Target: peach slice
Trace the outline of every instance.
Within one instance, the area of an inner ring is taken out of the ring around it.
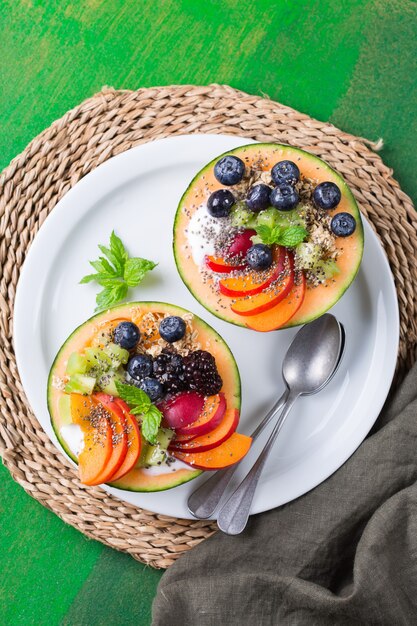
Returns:
[[[274,283],[268,286],[266,290],[258,294],[238,299],[231,306],[232,311],[242,316],[253,316],[264,312],[273,307],[286,297],[292,288],[294,283],[294,277],[293,262],[292,255],[286,253],[287,260],[284,261],[284,267],[288,266],[288,271],[279,279]]]
[[[80,426],[84,436],[84,447],[78,457],[78,464],[80,481],[84,484],[89,485],[96,485],[102,482],[98,479],[105,468],[112,454],[113,447],[112,442],[112,432],[110,424],[107,418],[107,411],[100,410],[100,405],[90,396],[85,396],[78,394],[71,394],[71,398],[70,402],[72,422]]]
[[[236,430],[239,420],[239,411],[235,409],[229,409],[226,412],[220,424],[213,430],[205,434],[188,441],[174,441],[169,450],[177,450],[181,452],[203,452],[217,447],[230,437]]]
[[[209,470],[216,470],[228,467],[238,462],[247,454],[252,442],[252,438],[235,432],[228,439],[218,446],[212,449],[202,452],[188,452],[172,451],[173,456],[196,469]]]
[[[295,283],[291,291],[283,300],[273,307],[266,311],[257,315],[246,318],[248,327],[261,332],[266,332],[278,329],[287,323],[299,309],[303,302],[306,290],[306,283],[304,275],[301,271],[295,278]]]
[[[112,431],[112,436],[113,448],[111,456],[108,462],[103,470],[97,478],[99,484],[108,482],[118,470],[126,458],[128,448],[127,427],[126,420],[123,412],[119,406],[115,403],[113,397],[103,393],[96,393],[93,397],[106,408],[109,414],[108,418]]]
[[[141,451],[142,442],[140,430],[135,416],[130,413],[128,405],[122,400],[115,397],[114,402],[122,411],[126,422],[127,444],[127,452],[124,460],[119,468],[111,478],[112,482],[117,480],[126,475],[135,465],[139,458]]]
[[[241,276],[225,278],[219,281],[219,287],[220,293],[229,297],[242,297],[255,295],[263,291],[279,278],[284,269],[284,262],[286,258],[285,248],[280,246],[276,246],[273,251],[273,264],[270,269],[262,272],[253,270]]]
[[[224,394],[221,393],[216,395],[207,397],[205,401],[204,406],[198,418],[188,426],[182,427],[176,429],[177,438],[179,441],[183,437],[187,440],[190,436],[194,437],[206,434],[216,428],[221,422],[224,416],[226,409],[226,402]]]

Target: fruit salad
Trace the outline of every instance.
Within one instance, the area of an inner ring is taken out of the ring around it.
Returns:
[[[352,194],[342,177],[316,156],[295,148],[278,144],[252,144],[235,149],[215,159],[198,173],[181,199],[176,216],[174,230],[174,250],[177,266],[185,283],[193,294],[206,308],[224,320],[259,331],[269,331],[305,323],[319,316],[335,304],[352,282],[359,268],[363,252],[363,231],[360,213]]]
[[[233,355],[219,335],[199,318],[188,311],[163,303],[141,302],[120,305],[95,316],[76,329],[61,348],[51,369],[48,385],[48,406],[54,431],[63,448],[78,465],[81,482],[88,485],[107,483],[119,488],[137,491],[155,491],[169,489],[192,479],[203,471],[223,468],[240,461],[251,446],[251,438],[236,432],[240,413],[240,379]]]

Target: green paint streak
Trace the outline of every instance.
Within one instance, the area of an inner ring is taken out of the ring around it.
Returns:
[[[338,2],[323,0],[284,0],[277,3],[272,20],[268,19],[268,29],[262,44],[257,50],[247,67],[238,72],[238,84],[234,79],[233,84],[253,93],[265,93],[273,99],[279,101],[319,119],[326,120],[348,87],[350,75],[357,61],[362,37],[362,31],[371,18],[366,9],[366,0],[342,0]]]
[[[57,517],[28,496],[11,478],[7,470],[0,463],[0,517],[1,521],[0,550],[2,557],[0,573],[0,623],[9,626],[20,624],[35,624],[39,626],[54,624],[63,616],[102,552],[104,548],[99,544],[88,540],[80,533],[64,523]]]
[[[90,575],[86,580],[84,584],[61,623],[64,626],[103,626],[109,624],[113,626],[144,626],[151,623],[151,599],[154,595],[156,587],[163,572],[139,564],[128,555],[105,549],[100,557]]]
[[[345,130],[373,139],[382,136],[387,144],[383,155],[406,190],[417,199],[417,155],[414,149],[416,93],[416,4],[408,0],[338,0],[123,0],[89,0],[71,3],[59,0],[3,0],[0,24],[0,49],[2,64],[0,75],[0,117],[2,121],[0,168],[6,165],[32,138],[70,108],[105,85],[132,89],[153,85],[218,82],[227,83],[251,93],[266,94],[322,120],[330,119]],[[5,469],[0,467],[0,552],[3,556],[0,577],[0,623],[6,626],[54,624],[141,624],[149,623],[151,602],[161,573],[144,567],[124,555],[87,540],[26,495],[10,478]]]
[[[365,32],[361,52],[346,95],[334,112],[331,119],[336,124],[353,133],[372,139],[383,138],[385,147],[381,154],[387,164],[394,168],[394,176],[417,205],[417,180],[415,175],[417,164],[415,145],[416,133],[417,76],[417,6],[415,2],[406,0],[394,0],[389,3],[377,0],[370,4],[368,8],[373,18]]]

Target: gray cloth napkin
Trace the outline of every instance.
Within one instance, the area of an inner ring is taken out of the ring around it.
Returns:
[[[415,365],[398,392],[383,410],[373,431],[354,454],[333,476],[304,496],[280,508],[252,517],[244,534],[232,538],[219,532],[179,559],[162,577],[153,606],[153,626],[293,625],[302,626],[350,624],[399,626],[417,625],[417,368]]]

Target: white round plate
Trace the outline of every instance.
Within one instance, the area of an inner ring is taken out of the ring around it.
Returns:
[[[239,431],[249,434],[284,388],[280,374],[282,358],[297,329],[262,334],[220,321],[201,306],[186,288],[177,272],[172,251],[172,223],[179,199],[194,175],[218,154],[253,141],[243,138],[219,135],[189,135],[165,139],[139,146],[109,160],[84,178],[60,201],[41,228],[30,249],[19,280],[14,311],[14,339],[18,368],[27,397],[40,423],[53,442],[61,449],[51,427],[46,401],[47,374],[58,350],[71,331],[93,314],[97,289],[94,285],[79,285],[80,278],[91,270],[87,261],[98,257],[98,243],[106,244],[113,228],[133,255],[152,259],[160,264],[130,295],[130,300],[153,300],[174,303],[193,311],[219,331],[235,354],[242,380],[242,411]],[[332,310],[346,329],[346,352],[339,371],[326,389],[317,396],[302,398],[296,404],[277,442],[262,476],[253,504],[252,513],[265,511],[292,500],[319,484],[341,466],[360,444],[372,426],[387,396],[396,364],[399,332],[399,319],[396,292],[388,263],[378,239],[365,221],[366,244],[362,266],[354,283]],[[152,494],[135,493],[102,487],[116,497],[157,513],[190,519],[186,503],[188,496],[205,476],[177,488]],[[256,442],[236,478],[249,468],[266,436]]]

